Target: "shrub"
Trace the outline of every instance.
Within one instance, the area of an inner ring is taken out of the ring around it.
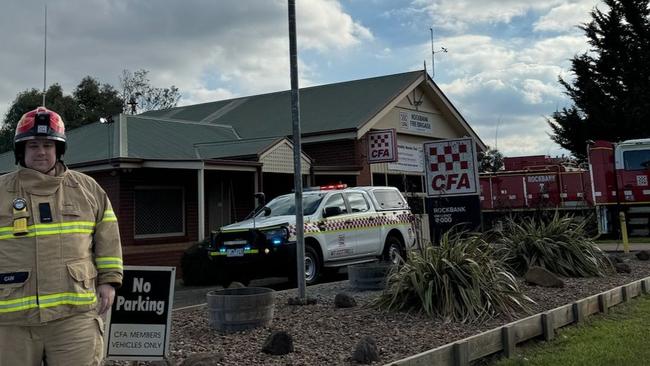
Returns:
[[[587,235],[585,231],[586,220],[580,221],[566,215],[561,215],[557,212],[549,219],[521,218],[517,220],[513,218],[507,219],[503,229],[497,236],[495,243],[498,255],[516,274],[523,275],[532,266],[539,266],[559,275],[570,277],[582,277],[603,276],[611,270],[611,264],[605,255]]]
[[[205,247],[210,241],[206,239],[205,241],[196,243],[186,249],[181,258],[181,265],[183,282],[185,286],[213,285],[217,284],[217,271],[215,265],[208,257]]]
[[[479,234],[469,234],[465,232],[449,232],[442,235],[440,247],[427,246],[420,252],[413,252],[408,262],[394,268],[388,276],[386,288],[375,302],[375,306],[388,310],[425,312],[429,316],[464,322],[481,322],[499,314],[512,315],[515,311],[528,311],[528,303],[532,301],[522,293],[516,280],[493,255],[493,250]]]

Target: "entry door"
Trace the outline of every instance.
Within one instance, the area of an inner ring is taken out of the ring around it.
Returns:
[[[232,195],[230,191],[232,185],[229,182],[230,178],[223,179],[220,178],[213,180],[213,184],[208,186],[208,211],[209,231],[213,231],[218,229],[223,226],[230,224],[232,219],[230,210],[231,204],[230,198]]]

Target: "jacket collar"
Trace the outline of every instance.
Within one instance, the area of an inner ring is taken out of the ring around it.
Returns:
[[[27,192],[31,194],[40,195],[50,195],[57,191],[61,185],[64,179],[68,174],[68,168],[61,162],[57,162],[55,168],[56,172],[54,176],[47,175],[32,169],[22,167],[18,169],[15,183]]]

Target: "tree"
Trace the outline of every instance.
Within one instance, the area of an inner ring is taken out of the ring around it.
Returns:
[[[97,80],[88,76],[82,80],[73,93],[74,98],[78,104],[81,116],[81,118],[72,121],[68,123],[70,129],[83,125],[98,121],[102,117],[110,116],[121,113],[125,104],[121,98],[117,90],[109,84],[105,84],[101,85]]]
[[[650,55],[650,17],[649,0],[603,0],[609,9],[607,13],[596,8],[591,11],[591,21],[581,26],[587,37],[591,49],[583,54],[575,56],[571,61],[572,65],[571,70],[576,78],[570,82],[560,77],[559,81],[575,105],[556,111],[547,121],[552,129],[551,139],[581,160],[586,158],[586,140],[601,140],[617,141],[650,136]]]
[[[499,149],[493,149],[488,146],[488,149],[485,151],[480,151],[478,155],[479,172],[496,172],[504,166],[502,153],[497,150]]]
[[[64,95],[63,90],[59,84],[51,85],[46,92],[46,106],[60,114],[65,122],[68,131],[78,127],[98,121],[100,117],[107,117],[131,110],[128,104],[132,97],[136,101],[138,111],[143,112],[148,110],[169,108],[175,106],[180,98],[180,92],[174,85],[169,88],[152,88],[147,78],[148,70],[139,70],[134,73],[124,70],[123,76],[120,80],[123,90],[121,95],[111,84],[101,84],[93,77],[87,76],[82,79],[71,95]],[[5,116],[2,127],[0,127],[0,153],[13,149],[13,139],[17,123],[23,114],[42,105],[43,101],[42,91],[35,89],[19,92]]]
[[[68,131],[80,126],[98,121],[100,117],[110,116],[122,112],[124,104],[116,90],[109,84],[101,84],[94,78],[87,76],[78,85],[72,95],[64,95],[62,87],[58,84],[51,85],[46,92],[46,107],[57,112],[64,120]],[[22,115],[27,112],[43,105],[43,96],[42,91],[35,89],[19,92],[5,116],[3,125],[0,129],[0,152],[10,151],[13,147],[13,139],[16,126]]]
[[[43,95],[42,91],[35,89],[20,92],[16,97],[5,116],[4,122],[0,130],[0,152],[12,150],[13,146],[13,138],[15,133],[15,129],[18,122],[23,114],[34,109],[43,104]],[[80,118],[81,116],[77,103],[73,97],[64,95],[61,86],[57,84],[52,84],[46,92],[46,106],[60,114],[64,121],[74,121]]]
[[[120,79],[120,83],[122,90],[122,100],[125,100],[124,113],[136,114],[152,110],[157,110],[171,108],[176,106],[181,97],[179,89],[173,85],[168,88],[159,88],[151,86],[150,81],[147,77],[148,71],[143,69],[131,73],[129,70],[124,70]]]

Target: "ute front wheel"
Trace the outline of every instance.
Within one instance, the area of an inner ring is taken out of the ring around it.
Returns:
[[[405,253],[404,246],[400,239],[394,236],[388,236],[385,243],[384,250],[382,254],[382,260],[394,264],[398,264],[406,259]]]
[[[322,273],[322,270],[320,257],[315,249],[311,246],[305,246],[305,280],[307,285],[311,285],[317,283]]]

